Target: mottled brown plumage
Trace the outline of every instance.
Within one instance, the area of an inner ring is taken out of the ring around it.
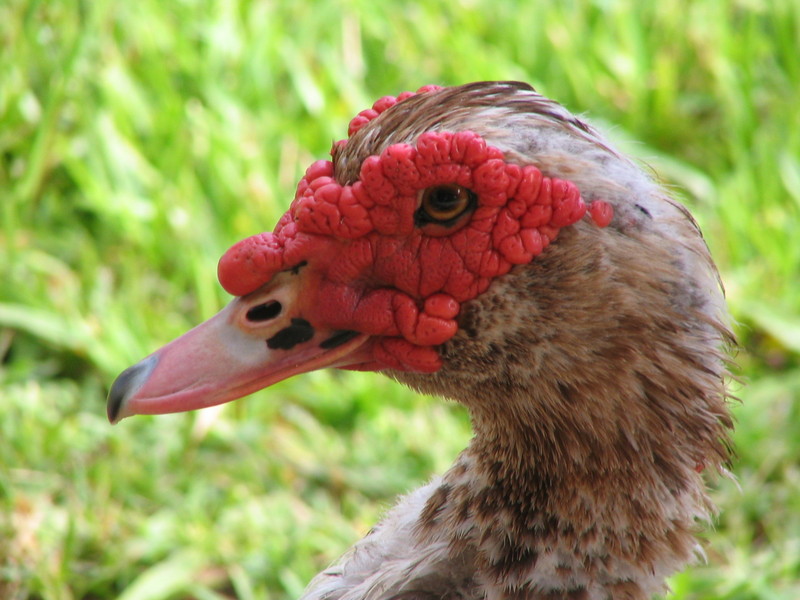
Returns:
[[[540,255],[494,279],[486,291],[460,305],[455,335],[436,348],[442,365],[438,372],[383,371],[412,388],[461,402],[471,413],[475,436],[447,473],[404,498],[368,536],[309,585],[305,599],[507,599],[640,600],[665,591],[665,578],[703,553],[695,536],[712,511],[702,473],[723,471],[730,454],[727,436],[732,424],[726,403],[726,346],[733,345],[717,273],[701,234],[691,215],[638,165],[616,152],[595,130],[523,83],[483,82],[419,94],[386,109],[333,150],[333,177],[342,186],[358,181],[364,160],[395,144],[414,144],[423,133],[472,131],[503,153],[505,162],[538,167],[545,176],[574,183],[587,203],[600,200],[613,206],[612,224],[602,229],[586,218],[562,229]],[[185,409],[175,397],[196,397],[200,392],[179,390],[162,371],[177,363],[174,349],[147,359],[121,376],[112,393],[109,412],[114,419],[139,411],[156,412]],[[258,303],[260,332],[292,333],[292,345],[302,349],[319,327],[310,315],[303,323],[303,339],[290,326],[293,286],[314,267],[312,257],[251,294],[233,302],[223,318],[230,321]],[[360,357],[371,342],[334,332]],[[220,321],[186,338],[202,340],[222,326]],[[346,357],[343,350],[337,367],[368,363]],[[237,388],[239,396],[254,387]]]
[[[592,128],[521,84],[476,84],[411,98],[375,120],[335,156],[337,179],[351,182],[362,159],[393,143],[408,141],[429,130],[473,130],[521,164],[534,163],[547,175],[577,182],[585,200],[602,199],[614,205],[615,217],[607,230],[584,221],[561,232],[556,242],[530,264],[516,267],[463,309],[456,337],[442,346],[443,368],[435,374],[392,373],[395,378],[423,392],[450,398],[468,406],[476,435],[451,470],[431,486],[408,543],[422,547],[444,543],[447,557],[435,571],[455,576],[437,581],[434,596],[477,598],[641,599],[664,590],[663,579],[700,553],[695,534],[712,510],[699,469],[719,470],[729,458],[727,431],[732,425],[725,399],[726,361],[721,349],[734,341],[727,327],[718,275],[692,216],[635,164],[617,153]],[[406,580],[396,590],[416,588]]]

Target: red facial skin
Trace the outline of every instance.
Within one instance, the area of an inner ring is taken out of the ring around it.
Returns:
[[[457,333],[457,318],[462,303],[478,297],[496,279],[514,266],[529,263],[556,238],[559,229],[577,223],[588,211],[594,222],[601,227],[610,223],[612,212],[608,203],[595,202],[588,208],[570,181],[544,177],[535,166],[520,166],[505,161],[503,153],[471,131],[423,133],[414,143],[389,145],[379,156],[370,156],[362,162],[359,179],[351,185],[341,185],[334,179],[333,163],[322,160],[310,166],[299,183],[293,203],[273,230],[240,241],[224,254],[217,269],[221,285],[236,298],[223,326],[240,330],[228,336],[225,352],[213,353],[214,335],[222,333],[221,312],[203,334],[205,324],[151,356],[146,372],[134,378],[135,385],[119,388],[113,411],[109,400],[109,413],[114,420],[137,412],[173,412],[228,401],[305,370],[331,366],[375,370],[388,369],[433,373],[442,366],[436,348]],[[456,184],[472,191],[477,203],[451,224],[422,223],[417,218],[421,195],[427,187]],[[225,357],[237,351],[230,338],[241,335],[252,348],[300,319],[310,324],[314,338],[266,353],[263,359],[247,358],[245,384],[236,380],[237,360],[230,371],[225,366]],[[188,344],[204,344],[206,360],[219,364],[223,381],[216,387],[209,371],[195,361],[182,370],[174,357],[182,352],[198,355]],[[350,135],[409,94],[381,99],[350,122]],[[249,310],[269,302],[280,301],[280,317],[252,323],[246,316]],[[332,351],[321,350],[319,344],[336,332],[352,331],[364,334]],[[169,378],[160,373],[167,363],[173,372]],[[192,384],[193,377],[202,379],[203,386]],[[422,88],[420,94],[439,88]]]
[[[559,229],[580,220],[588,210],[577,188],[568,181],[544,177],[535,166],[522,167],[505,162],[501,151],[486,144],[479,136],[469,131],[453,134],[448,132],[424,133],[414,146],[398,143],[363,161],[358,182],[344,187],[335,181],[331,161],[314,162],[299,183],[295,199],[273,233],[260,234],[239,242],[222,257],[218,271],[221,284],[229,293],[242,297],[267,283],[277,273],[324,254],[325,266],[315,318],[335,329],[350,329],[376,336],[375,359],[382,367],[429,372],[441,367],[435,348],[455,335],[460,304],[481,294],[494,278],[508,272],[513,265],[530,263],[556,236]],[[416,227],[414,215],[418,208],[420,192],[431,186],[454,183],[474,191],[479,200],[474,212],[449,230],[433,224]]]

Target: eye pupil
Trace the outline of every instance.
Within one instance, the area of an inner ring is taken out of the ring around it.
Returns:
[[[448,186],[440,186],[432,190],[429,202],[430,208],[442,212],[447,212],[458,206],[461,197],[460,192],[462,188],[455,188]]]
[[[475,193],[464,187],[456,184],[441,184],[424,189],[421,193],[421,199],[420,206],[415,216],[419,226],[428,223],[437,223],[443,225],[450,225],[470,209],[474,208],[476,201]]]

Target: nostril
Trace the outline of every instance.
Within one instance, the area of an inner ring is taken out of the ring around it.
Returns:
[[[281,313],[282,307],[280,302],[274,300],[255,306],[247,311],[246,316],[249,321],[257,322],[261,322],[273,319]]]

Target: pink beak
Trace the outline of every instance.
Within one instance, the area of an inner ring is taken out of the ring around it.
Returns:
[[[327,367],[351,367],[370,362],[369,335],[350,330],[336,330],[313,324],[312,295],[306,273],[282,272],[261,289],[249,295],[237,298],[213,317],[121,373],[112,385],[107,404],[108,419],[113,423],[134,414],[159,414],[186,411],[224,403],[241,397],[297,374]]]

